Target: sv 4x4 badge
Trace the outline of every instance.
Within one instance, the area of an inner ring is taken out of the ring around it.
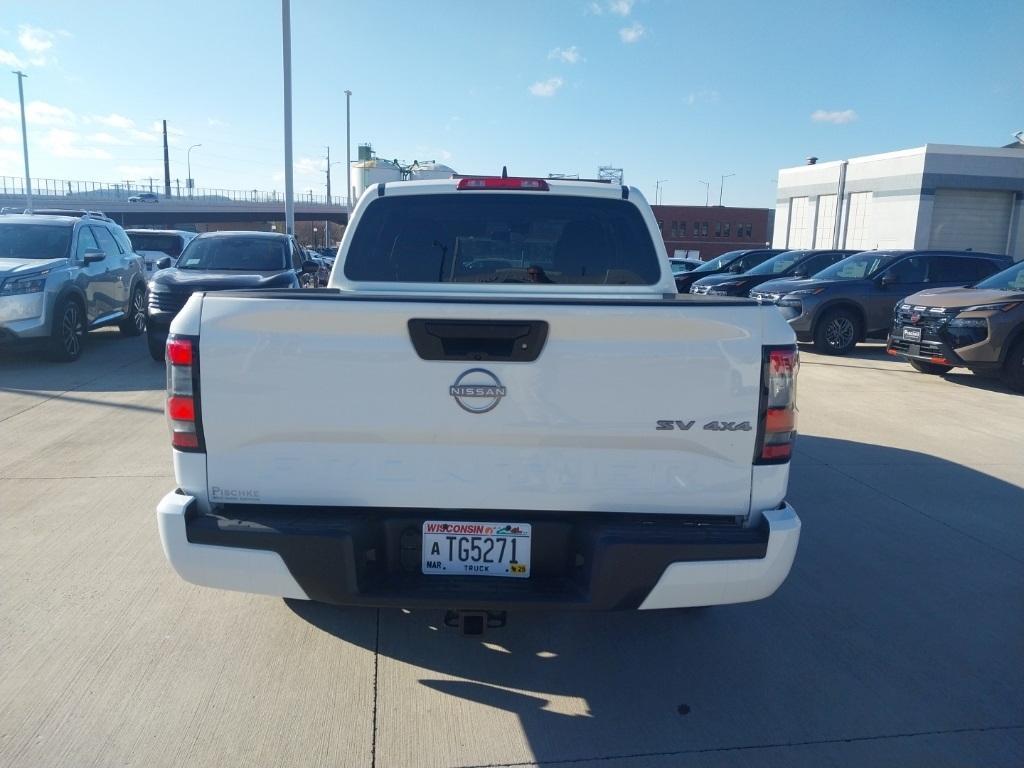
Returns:
[[[752,427],[748,421],[739,422],[714,420],[704,424],[703,429],[709,431],[751,431]],[[656,431],[671,430],[688,431],[694,426],[695,420],[686,421],[676,420],[658,420],[656,423]]]

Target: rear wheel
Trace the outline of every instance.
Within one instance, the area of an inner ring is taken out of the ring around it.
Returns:
[[[81,353],[86,331],[84,311],[79,301],[71,296],[64,299],[56,306],[52,322],[50,341],[48,347],[48,355],[52,360],[60,362],[71,362],[78,359]]]
[[[1024,339],[1016,343],[1007,356],[1003,368],[1002,379],[1011,388],[1019,392],[1024,392]]]
[[[142,285],[137,284],[132,292],[125,319],[119,323],[119,328],[123,336],[138,336],[146,330],[146,302],[145,291]]]
[[[844,355],[852,351],[861,335],[859,318],[852,312],[842,308],[837,308],[826,312],[817,325],[814,335],[814,347],[817,352],[832,355]]]
[[[165,358],[165,346],[166,342],[164,338],[156,336],[150,329],[147,334],[147,343],[149,352],[152,358],[158,362],[164,362]]]
[[[915,359],[909,359],[910,365],[917,371],[921,373],[933,375],[940,375],[948,373],[954,366],[943,365]]]

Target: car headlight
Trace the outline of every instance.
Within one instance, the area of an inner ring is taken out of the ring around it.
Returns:
[[[47,273],[46,272],[22,277],[11,278],[6,281],[0,289],[0,297],[22,295],[42,292],[45,287]]]
[[[1009,311],[1020,305],[1021,301],[1012,301],[1010,302],[999,302],[972,306],[959,310],[960,313],[979,311]]]
[[[812,295],[816,295],[821,293],[826,289],[822,287],[816,288],[809,288],[792,291],[787,294],[789,296]]]

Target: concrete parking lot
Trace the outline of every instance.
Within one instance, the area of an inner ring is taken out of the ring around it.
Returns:
[[[29,355],[0,354],[0,765],[5,766],[556,766],[1020,766],[1024,760],[1024,399],[968,374],[927,378],[869,346],[848,358],[825,358],[806,352],[800,382],[801,432],[789,492],[805,527],[793,574],[776,595],[760,603],[694,611],[584,615],[519,614],[480,641],[446,631],[437,612],[353,610],[203,589],[182,582],[166,564],[156,531],[154,505],[173,483],[163,405],[164,369],[148,358],[144,342],[106,331],[94,334],[79,363],[59,366]]]

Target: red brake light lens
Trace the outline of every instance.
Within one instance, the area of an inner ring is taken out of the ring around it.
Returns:
[[[172,438],[172,447],[182,451],[201,451],[205,449],[200,413],[198,369],[198,338],[171,335],[166,343],[167,385],[166,413]]]
[[[511,190],[534,191],[549,191],[549,186],[545,180],[535,178],[513,177],[476,177],[461,179],[457,186],[457,190]]]
[[[791,459],[792,446],[796,436],[796,381],[799,364],[798,350],[794,347],[765,348],[762,381],[761,421],[759,427],[759,439],[754,463],[765,464],[785,463]]]
[[[178,337],[170,337],[167,342],[166,347],[166,357],[168,362],[173,365],[184,365],[191,366],[193,362],[193,353],[192,340]]]

